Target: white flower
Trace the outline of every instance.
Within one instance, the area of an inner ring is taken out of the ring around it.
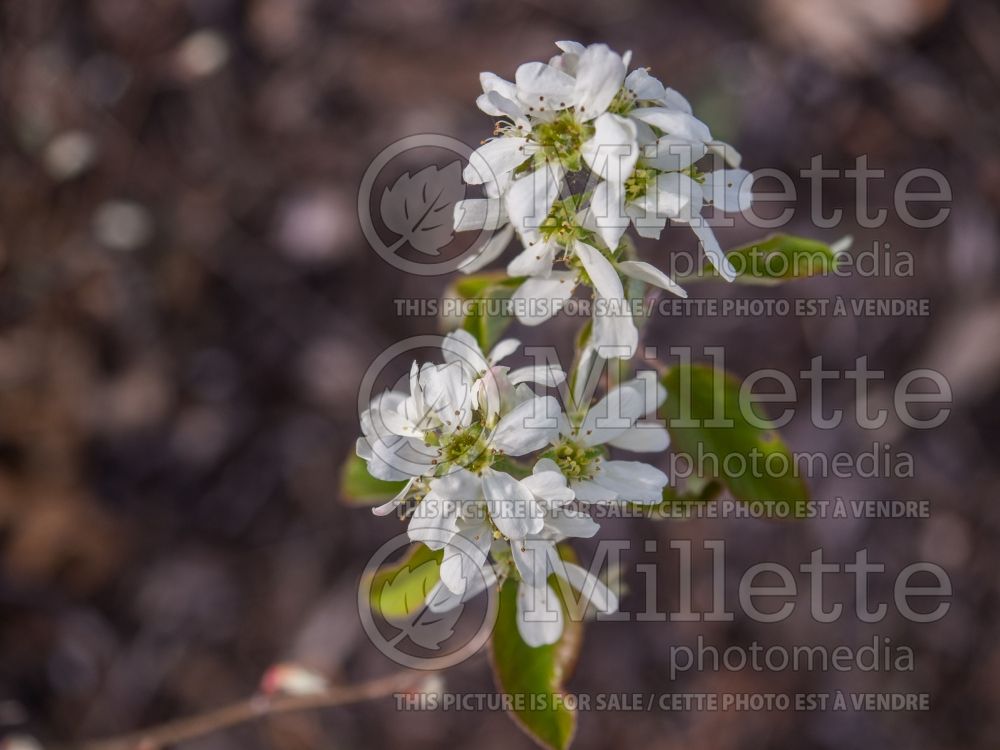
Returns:
[[[556,642],[563,630],[563,612],[559,597],[546,581],[551,573],[559,577],[580,595],[581,603],[589,604],[599,611],[609,613],[617,610],[617,598],[598,578],[579,566],[560,559],[555,543],[571,537],[584,538],[593,536],[599,527],[587,513],[569,505],[574,496],[554,461],[544,458],[535,465],[532,475],[518,482],[532,497],[541,523],[536,531],[509,541],[510,558],[519,577],[517,600],[517,624],[521,636],[528,645],[535,647]],[[444,517],[435,516],[436,523],[420,524],[411,521],[410,537],[444,551],[440,571],[440,580],[428,593],[425,601],[433,612],[449,611],[497,582],[493,567],[487,563],[493,537],[490,524],[474,512],[490,501],[480,498],[453,504],[459,510]],[[482,489],[476,486],[475,477],[464,476],[454,480],[448,490],[471,495]],[[493,554],[503,560],[507,543],[493,542]],[[441,480],[436,480],[435,494],[442,488]]]
[[[583,273],[594,289],[593,325],[589,345],[625,358],[633,356],[638,343],[638,330],[633,320],[631,303],[626,296],[620,274],[658,286],[684,298],[688,294],[668,276],[650,264],[639,261],[618,261],[610,258],[595,247],[579,240],[572,240],[566,251],[566,257],[579,266],[572,271],[553,271],[555,246],[543,244],[530,269],[535,272],[519,286],[512,296],[515,313],[519,321],[528,326],[538,325],[556,314],[572,295],[576,286],[584,281]],[[525,254],[521,254],[508,268],[510,272]],[[527,270],[527,262],[517,270]],[[524,253],[533,251],[534,246]]]
[[[530,647],[538,647],[558,642],[564,627],[562,604],[556,591],[545,581],[538,585],[530,585],[523,579],[518,583],[517,600],[517,627],[522,638]],[[578,565],[560,560],[555,556],[552,572],[580,595],[581,603],[588,604],[601,613],[609,614],[618,610],[618,600],[614,593],[596,576]]]
[[[532,475],[518,481],[506,473],[489,470],[480,477],[463,469],[430,482],[430,490],[416,508],[408,528],[410,538],[435,550],[444,550],[440,570],[440,585],[428,594],[428,601],[436,601],[436,607],[450,608],[476,594],[491,582],[491,570],[486,558],[496,535],[510,538],[512,547],[520,544],[520,540],[551,539],[555,527],[548,520],[554,512],[573,500],[573,494],[553,462],[549,461],[537,464]],[[579,529],[582,535],[592,536],[598,527],[582,512],[565,509],[567,519],[576,514],[587,518],[562,522],[560,539]]]
[[[370,475],[386,481],[407,480],[403,490],[388,502],[373,509],[378,516],[390,513],[412,494],[422,491],[428,478],[442,476],[456,468],[471,469],[487,475],[493,462],[504,456],[521,456],[545,446],[557,433],[558,405],[554,398],[537,396],[527,384],[558,385],[566,376],[557,366],[529,366],[512,370],[496,363],[520,346],[514,338],[499,342],[487,357],[469,333],[460,330],[447,336],[443,343],[444,365],[412,363],[409,379],[409,392],[387,391],[374,398],[361,418],[362,437],[357,440],[356,454],[366,461]]]
[[[449,363],[458,363],[474,381],[472,388],[474,398],[487,417],[491,418],[535,396],[526,384],[531,383],[551,387],[557,386],[565,380],[565,374],[562,369],[552,365],[532,365],[513,369],[498,363],[522,346],[519,340],[511,338],[500,340],[488,354],[484,355],[475,338],[465,330],[458,330],[446,335],[442,348],[445,361]]]
[[[408,479],[430,473],[441,458],[443,443],[470,425],[474,406],[473,382],[459,365],[418,365],[415,361],[411,368],[409,382],[410,392],[387,391],[374,398],[369,408],[361,416],[362,437],[357,440],[356,453],[367,462],[369,473],[376,478],[388,481]],[[439,438],[435,445],[426,439],[432,434]]]
[[[655,379],[654,373],[648,372],[613,389],[575,423],[566,418],[561,421],[560,439],[549,453],[566,477],[578,501],[586,503],[607,503],[621,500],[649,504],[659,502],[669,478],[661,471],[647,463],[608,459],[602,446],[606,445],[633,452],[661,452],[669,446],[669,435],[662,425],[637,421],[644,415],[652,414],[666,398],[666,391]]]

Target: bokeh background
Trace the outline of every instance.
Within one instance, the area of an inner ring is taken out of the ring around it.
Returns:
[[[652,344],[725,345],[729,370],[777,367],[794,374],[821,353],[827,366],[845,370],[864,354],[891,384],[910,368],[927,365],[945,371],[956,395],[952,415],[937,431],[814,429],[803,412],[784,433],[794,450],[860,452],[878,439],[915,456],[914,479],[810,479],[815,497],[927,499],[929,519],[832,519],[787,523],[731,519],[669,523],[610,521],[605,532],[637,539],[726,538],[730,578],[763,559],[798,566],[817,546],[840,562],[864,546],[889,569],[872,594],[887,601],[895,571],[921,558],[945,565],[955,586],[950,613],[936,625],[912,625],[892,615],[872,630],[850,619],[823,626],[799,616],[785,623],[609,623],[590,627],[570,690],[581,692],[771,692],[849,690],[930,692],[933,710],[925,713],[593,713],[582,716],[576,747],[795,748],[995,748],[1000,742],[1000,649],[998,645],[1000,325],[996,210],[1000,195],[1000,7],[986,0],[563,1],[251,0],[6,0],[0,14],[0,732],[35,735],[45,746],[118,733],[249,695],[269,664],[292,658],[343,682],[385,674],[394,667],[363,638],[355,604],[356,579],[370,555],[399,525],[340,502],[337,475],[357,432],[356,389],[369,362],[398,338],[438,330],[434,318],[395,316],[393,298],[439,296],[449,277],[408,277],[376,257],[360,234],[356,187],[370,159],[387,144],[412,133],[442,133],[474,144],[491,133],[491,121],[474,108],[480,69],[511,77],[518,63],[549,58],[554,40],[606,41],[690,97],[697,113],[745,154],[745,166],[800,170],[818,153],[829,167],[848,168],[861,153],[888,178],[872,186],[870,206],[891,208],[893,178],[917,166],[942,170],[954,190],[951,217],[936,230],[909,229],[894,215],[878,230],[856,226],[853,185],[832,180],[829,205],[847,208],[844,224],[829,231],[809,227],[805,182],[792,230],[830,240],[851,232],[859,248],[885,242],[915,257],[913,277],[819,279],[765,293],[705,285],[694,294],[929,298],[930,318],[657,318],[649,330]],[[264,721],[190,743],[199,748],[409,747],[506,748],[531,745],[501,713],[398,713],[385,701]],[[916,671],[905,673],[692,673],[670,682],[666,649],[704,636],[709,643],[868,643],[872,632],[915,649]],[[480,658],[448,675],[452,690],[491,690],[487,664]],[[853,409],[854,384],[841,382],[826,392],[830,407]],[[574,321],[561,320],[525,340],[566,340]],[[720,236],[729,245],[760,234],[742,225]],[[712,569],[701,559],[696,594],[704,602]],[[663,579],[662,601],[676,608],[677,583]],[[851,581],[840,581],[828,593],[849,602]],[[670,234],[671,246],[690,253],[690,236]]]

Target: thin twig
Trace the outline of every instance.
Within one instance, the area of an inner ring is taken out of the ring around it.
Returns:
[[[81,745],[81,750],[157,750],[260,718],[284,713],[346,705],[417,690],[435,673],[408,670],[355,685],[331,687],[322,692],[305,695],[279,695],[273,696],[257,695],[239,702],[187,718],[175,720],[131,734],[86,742]]]

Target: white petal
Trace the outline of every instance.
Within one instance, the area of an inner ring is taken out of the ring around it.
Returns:
[[[490,447],[511,456],[519,456],[538,449],[553,441],[558,436],[558,422],[557,418],[561,411],[555,398],[550,395],[532,399],[517,406],[502,418],[493,432]]]
[[[691,114],[693,110],[690,104],[686,98],[674,89],[665,87],[662,101],[665,107],[682,111]]]
[[[609,614],[618,610],[618,599],[599,578],[576,564],[570,563],[564,563],[561,568],[557,566],[556,571],[572,588],[579,592],[582,598],[600,612]]]
[[[518,585],[517,600],[517,622],[519,633],[526,644],[532,647],[538,647],[555,643],[561,636],[563,628],[563,616],[561,604],[556,593],[547,585],[539,587],[531,587],[522,582]]]
[[[513,228],[508,224],[498,232],[491,234],[479,239],[476,244],[471,247],[466,251],[467,257],[459,265],[457,269],[464,273],[472,273],[483,268],[500,256],[510,242],[514,233]]]
[[[666,173],[657,176],[652,190],[647,191],[644,202],[640,204],[646,210],[671,219],[686,220],[692,216],[700,214],[703,195],[700,185],[687,175],[679,173]]]
[[[669,433],[662,425],[645,424],[641,422],[607,443],[610,445],[625,450],[636,452],[661,452],[666,450],[670,443]]]
[[[690,140],[708,143],[712,140],[711,134],[707,126],[692,115],[683,111],[667,109],[660,107],[649,107],[647,108],[636,108],[629,113],[630,117],[634,118],[662,131],[666,134],[677,136]]]
[[[631,358],[635,353],[638,343],[638,330],[633,321],[628,301],[624,298],[616,299],[607,299],[601,298],[596,301],[590,344],[604,359],[619,358]]]
[[[545,220],[558,196],[561,182],[562,169],[547,163],[512,182],[506,194],[506,205],[509,219],[515,230],[523,239],[526,245],[536,243],[540,238],[539,228]]]
[[[652,370],[643,370],[636,373],[636,377],[622,383],[620,387],[635,389],[644,399],[641,415],[647,415],[655,411],[667,398],[667,389],[658,381],[656,372]]]
[[[614,439],[633,426],[638,419],[645,413],[645,400],[642,392],[635,388],[622,385],[611,390],[589,410],[580,426],[578,433],[580,442],[587,446],[601,445]]]
[[[622,261],[617,264],[618,270],[628,276],[648,283],[671,292],[683,298],[688,296],[687,292],[665,273],[651,264],[640,261]]]
[[[520,65],[515,74],[518,99],[524,106],[536,110],[557,110],[572,106],[575,82],[573,77],[545,63],[533,62]]]
[[[385,516],[391,513],[402,503],[416,478],[410,478],[397,495],[387,502],[372,509],[373,514],[380,516]]]
[[[631,175],[639,155],[636,126],[634,122],[626,118],[610,113],[605,113],[596,118],[594,135],[581,146],[581,155],[594,172],[603,179],[616,183],[622,183]]]
[[[572,483],[571,486],[574,491],[576,500],[585,503],[609,503],[618,499],[618,494],[614,491],[602,486],[591,480],[585,480]]]
[[[648,101],[661,102],[664,95],[664,86],[659,80],[649,74],[645,68],[638,68],[627,75],[624,84],[628,90],[635,94],[637,101]]]
[[[493,365],[504,359],[518,350],[522,344],[518,339],[508,338],[500,341],[492,348],[487,358],[490,364]]]
[[[707,151],[706,145],[702,142],[672,135],[666,135],[657,139],[655,143],[646,146],[642,149],[641,156],[644,165],[650,166],[662,171],[677,171],[685,169],[703,157]]]
[[[458,329],[446,335],[442,344],[443,357],[446,363],[459,362],[473,373],[480,373],[489,368],[488,362],[475,338],[465,330]]]
[[[529,155],[525,151],[526,139],[518,137],[498,137],[489,140],[474,151],[470,156],[469,163],[463,171],[463,178],[467,184],[480,184],[488,182],[494,182],[517,167],[527,159]]]
[[[469,425],[476,402],[472,389],[475,378],[470,373],[470,369],[481,365],[485,370],[485,363],[477,360],[476,351],[466,349],[457,356],[465,356],[465,361],[457,361],[431,368],[422,373],[423,380],[422,388],[427,407],[435,412],[443,424],[446,432],[453,432]],[[481,351],[477,357],[482,358]]]
[[[538,501],[543,501],[544,507],[553,508],[564,505],[574,499],[573,491],[567,485],[566,479],[559,470],[551,471],[537,471],[536,465],[536,472],[520,481],[526,487]]]
[[[471,527],[461,528],[458,534],[454,535],[446,545],[439,571],[440,579],[448,589],[458,594],[462,594],[469,588],[482,588],[482,581],[486,578],[487,554],[492,541],[492,531],[487,523],[477,523]]]
[[[370,442],[371,456],[368,462],[368,471],[373,477],[387,481],[398,481],[425,474],[433,467],[432,461],[438,457],[439,451],[435,448],[427,446],[421,441],[398,436],[388,436]]]
[[[510,546],[513,561],[525,584],[535,587],[545,585],[550,565],[550,559],[556,556],[554,543],[548,540],[532,539],[523,539],[521,540],[512,540]]]
[[[459,231],[482,230],[480,229],[493,230],[499,229],[507,219],[500,200],[488,198],[474,198],[459,200],[454,207],[454,230]]]
[[[451,499],[429,492],[414,510],[409,522],[407,532],[411,541],[423,543],[433,550],[441,550],[458,531],[461,501]]]
[[[508,474],[489,468],[482,470],[482,487],[491,518],[495,526],[503,535],[512,540],[519,540],[542,530],[543,524],[542,514],[529,490]]]
[[[495,92],[504,97],[510,99],[516,98],[516,87],[514,83],[506,80],[497,75],[490,72],[482,72],[480,75],[480,82],[484,93],[488,93]]]
[[[555,43],[557,47],[565,53],[579,56],[585,51],[586,47],[579,42],[571,41],[557,41]]]
[[[550,275],[558,247],[556,243],[543,240],[528,246],[507,265],[507,272],[510,277],[529,276],[537,276],[546,277]]]
[[[625,77],[626,66],[621,56],[611,50],[605,44],[593,44],[586,48],[579,56],[576,67],[576,75],[574,93],[574,101],[578,115],[583,120],[592,119],[604,113],[621,87]]]
[[[721,157],[728,166],[735,169],[741,167],[742,158],[741,154],[731,145],[720,141],[713,141],[708,144],[709,151]]]
[[[431,612],[438,613],[450,611],[487,588],[496,584],[496,577],[492,566],[486,565],[482,570],[483,575],[474,575],[462,593],[456,593],[450,590],[440,581],[435,584],[428,593],[425,602]]]
[[[655,199],[646,201],[645,198],[639,203],[626,204],[625,211],[632,221],[639,236],[650,239],[659,239],[661,234],[667,223],[667,218],[656,214],[655,209]],[[654,207],[649,209],[641,207],[647,204]]]
[[[529,278],[511,295],[516,317],[523,324],[529,326],[539,325],[555,315],[572,295],[576,285],[576,273],[569,271],[553,272],[548,278]]]
[[[748,210],[752,203],[752,193],[753,175],[745,170],[738,169],[718,170],[704,175],[703,190],[705,199],[710,201],[718,208],[727,212],[740,212]]]
[[[736,270],[726,257],[711,228],[702,221],[692,223],[691,228],[699,239],[708,259],[722,277],[731,282],[736,278]]]
[[[624,290],[620,279],[612,263],[595,248],[583,242],[575,241],[573,245],[573,251],[580,260],[599,295],[606,298],[624,298]]]
[[[619,499],[635,503],[653,504],[662,501],[662,490],[669,483],[666,475],[658,469],[648,464],[632,461],[604,461],[594,480],[597,484],[618,494]]]
[[[622,236],[630,223],[630,219],[626,210],[624,189],[620,185],[607,181],[600,183],[594,188],[588,208],[589,219],[588,224],[592,223],[595,227],[605,245],[610,248],[617,248]]]
[[[550,387],[554,387],[565,381],[566,376],[564,371],[555,365],[535,365],[514,369],[508,375],[509,383],[516,384],[530,382]]]
[[[545,521],[546,532],[551,533],[556,539],[575,538],[592,538],[600,529],[599,525],[587,512],[574,508],[571,504],[551,510]]]

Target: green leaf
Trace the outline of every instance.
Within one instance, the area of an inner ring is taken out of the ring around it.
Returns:
[[[373,609],[389,620],[403,620],[411,617],[420,611],[428,592],[439,580],[440,562],[444,551],[433,551],[422,544],[414,544],[399,563],[381,568],[373,575],[370,588],[371,604]]]
[[[341,498],[347,503],[355,505],[375,505],[387,501],[400,492],[405,485],[405,481],[383,481],[371,476],[368,472],[366,461],[355,455],[351,455],[347,460],[341,470],[340,485]]]
[[[806,515],[809,490],[801,477],[794,476],[795,465],[787,447],[769,421],[747,401],[740,404],[740,383],[732,375],[705,365],[684,365],[669,369],[661,379],[669,394],[664,409],[673,448],[688,455],[698,467],[699,448],[703,456],[715,456],[717,460],[706,459],[702,462],[709,475],[701,477],[706,480],[716,479],[724,483],[739,501],[764,503],[767,512],[778,517]],[[761,427],[750,422],[748,416],[752,417]],[[781,458],[768,458],[779,454]]]
[[[832,245],[808,238],[779,233],[732,250],[726,254],[737,272],[736,283],[752,285],[774,286],[787,281],[827,274],[835,268],[837,254],[850,243],[850,238],[846,237]],[[717,278],[720,274],[709,266],[703,276],[693,276],[683,279],[681,283],[689,283],[707,278]]]
[[[518,581],[508,577],[499,593],[499,610],[491,642],[491,657],[495,679],[499,690],[510,697],[514,708],[510,715],[527,734],[544,747],[556,750],[563,750],[569,746],[576,727],[576,711],[566,703],[562,686],[573,670],[582,639],[582,622],[577,618],[570,617],[563,600],[565,626],[561,638],[555,644],[534,648],[527,645],[522,639],[517,629],[516,608]]]
[[[442,320],[443,327],[449,330],[459,327],[471,333],[485,353],[489,351],[513,320],[508,303],[511,297],[524,279],[507,277],[503,272],[490,272],[459,278],[445,290],[445,298],[464,303],[473,303],[465,315]]]

